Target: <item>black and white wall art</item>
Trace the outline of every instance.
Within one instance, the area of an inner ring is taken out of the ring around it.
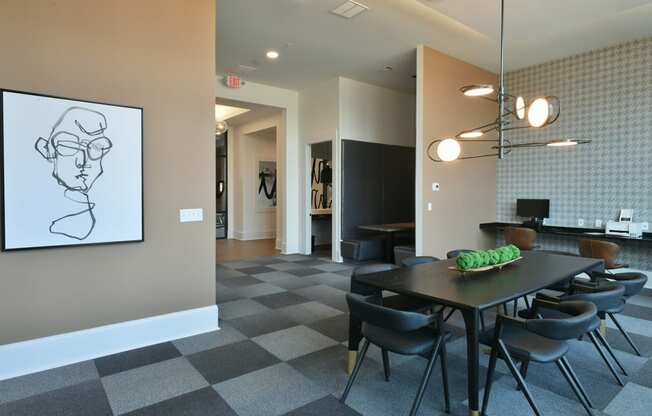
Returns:
[[[277,178],[276,161],[264,160],[258,160],[256,165],[257,169],[257,182],[256,205],[256,209],[259,211],[274,209],[277,203],[277,194],[276,190]]]
[[[35,248],[143,241],[143,110],[139,108],[99,103],[1,89],[2,128],[0,144],[2,151],[2,247],[4,251]]]

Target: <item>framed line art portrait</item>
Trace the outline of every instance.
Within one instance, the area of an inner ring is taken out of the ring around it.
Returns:
[[[143,109],[139,108],[10,90],[0,90],[0,112],[1,116],[0,147],[2,166],[2,251],[144,241],[143,198]]]

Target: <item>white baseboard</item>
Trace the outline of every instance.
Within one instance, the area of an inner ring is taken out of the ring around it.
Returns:
[[[274,239],[276,236],[276,230],[258,231],[248,232],[244,231],[240,231],[234,230],[234,239],[246,241],[251,240]]]
[[[55,368],[108,355],[219,329],[217,305],[210,306],[108,325],[57,335],[9,344],[0,346],[0,380],[3,380],[49,369]]]

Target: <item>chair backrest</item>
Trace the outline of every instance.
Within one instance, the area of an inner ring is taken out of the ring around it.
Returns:
[[[430,318],[426,315],[418,313],[401,311],[384,307],[373,302],[374,297],[364,297],[353,294],[346,294],[346,298],[351,315],[363,322],[379,327],[399,332],[408,332],[416,330],[426,326],[431,323]]]
[[[353,269],[351,276],[351,292],[360,295],[365,296],[378,295],[382,292],[380,290],[358,282],[357,278],[364,275],[374,273],[387,271],[396,269],[399,267],[392,264],[381,263],[379,264],[374,264],[359,266]]]
[[[604,260],[606,269],[612,269],[617,267],[617,263],[616,260],[621,249],[619,245],[610,241],[598,240],[583,239],[579,241],[579,251],[581,256],[584,257],[600,259]]]
[[[507,244],[513,244],[521,250],[533,250],[535,247],[535,243],[537,238],[537,234],[535,230],[529,228],[521,227],[506,227],[504,233],[505,240]]]
[[[429,256],[412,256],[404,259],[401,262],[404,267],[412,267],[421,264],[425,264],[434,262],[439,261],[439,259],[435,257]]]
[[[622,304],[625,293],[625,287],[615,282],[603,282],[598,285],[586,290],[581,290],[581,286],[570,294],[561,296],[562,301],[584,301],[593,303],[597,308],[598,312],[600,312],[616,308]]]
[[[460,256],[461,254],[473,252],[475,250],[465,249],[456,249],[454,250],[448,251],[446,255],[448,259],[456,258]]]
[[[526,329],[543,337],[559,340],[568,340],[577,338],[587,333],[590,326],[596,318],[597,308],[593,303],[584,301],[561,301],[563,302],[544,307],[549,307],[571,316],[570,317],[561,319],[528,319],[525,324]],[[535,298],[535,305],[540,301]]]

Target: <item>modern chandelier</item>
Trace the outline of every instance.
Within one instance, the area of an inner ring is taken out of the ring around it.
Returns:
[[[562,147],[590,143],[590,140],[568,139],[557,139],[546,141],[512,144],[505,136],[505,132],[513,130],[533,128],[542,128],[553,124],[559,117],[561,110],[561,103],[559,98],[555,96],[540,96],[529,101],[522,96],[516,96],[506,93],[504,87],[504,0],[500,0],[500,67],[498,89],[489,84],[479,84],[464,86],[460,90],[465,96],[480,98],[494,102],[498,104],[498,116],[495,121],[469,130],[462,131],[453,138],[443,138],[432,141],[427,148],[427,155],[433,162],[448,162],[456,160],[472,159],[488,157],[495,157],[502,159],[514,149],[519,148],[554,147]],[[461,156],[463,144],[483,143],[492,142],[496,144],[491,147],[496,153]],[[497,138],[482,138],[487,134],[497,134]],[[436,145],[436,155],[432,155],[432,150]]]

